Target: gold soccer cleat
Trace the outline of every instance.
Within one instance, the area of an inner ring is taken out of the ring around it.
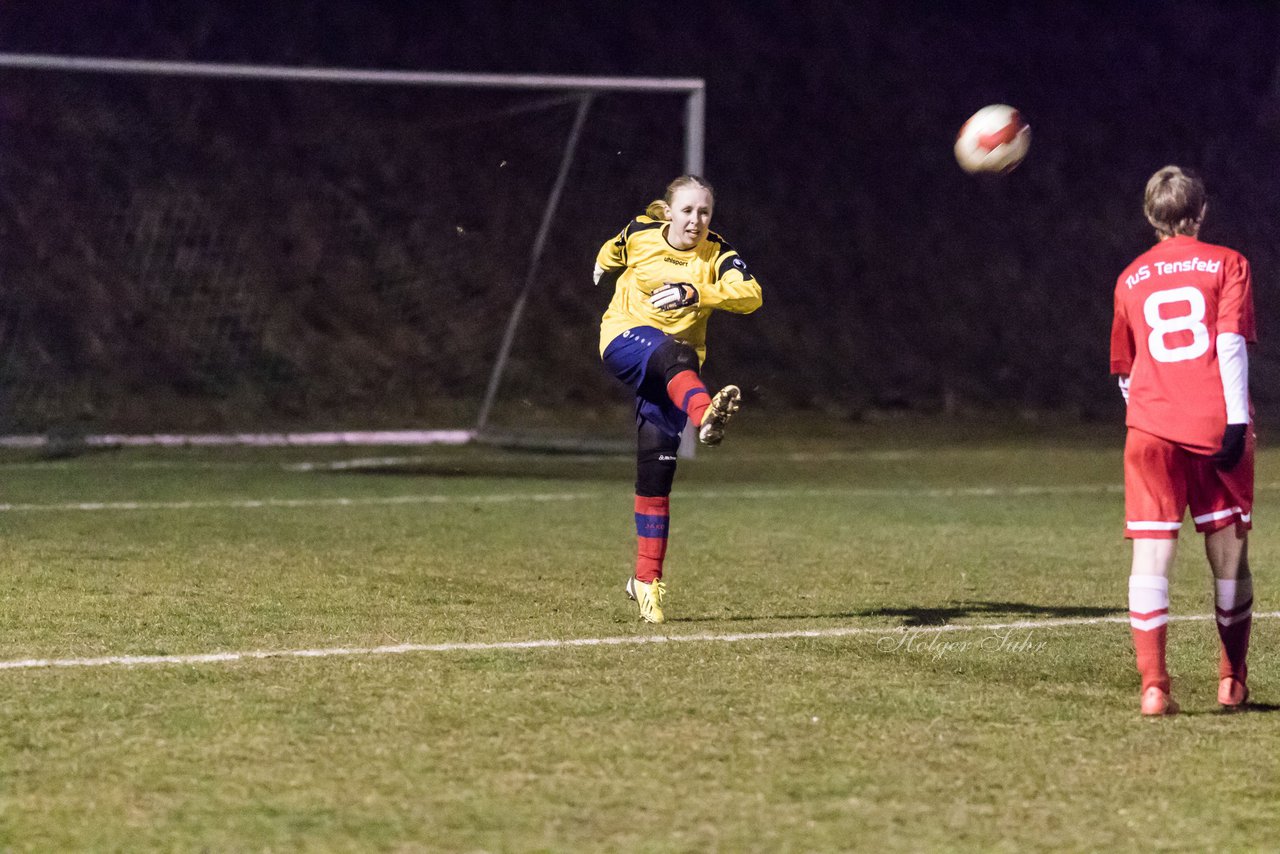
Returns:
[[[714,446],[720,444],[723,439],[727,423],[740,408],[741,392],[737,385],[726,385],[716,393],[704,415],[698,431],[698,439],[703,445]]]
[[[650,623],[663,623],[665,618],[661,606],[665,591],[665,584],[660,579],[649,583],[641,582],[634,577],[628,579],[625,589],[629,598],[635,600],[639,607],[639,614],[641,619]]]

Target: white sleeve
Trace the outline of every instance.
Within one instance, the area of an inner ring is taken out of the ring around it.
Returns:
[[[1118,376],[1118,386],[1125,402],[1127,406],[1129,399],[1129,395],[1130,377],[1127,375]]]
[[[1226,404],[1227,420],[1229,424],[1249,423],[1248,394],[1248,359],[1246,339],[1237,333],[1222,333],[1217,336],[1216,346],[1219,368]]]
[[[603,267],[598,263],[596,263],[593,272],[594,284],[598,285],[601,277],[605,271]]]

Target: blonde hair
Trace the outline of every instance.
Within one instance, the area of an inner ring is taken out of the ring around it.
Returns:
[[[714,190],[706,181],[699,176],[688,174],[676,178],[667,186],[664,198],[652,200],[648,205],[644,214],[654,220],[667,220],[669,206],[677,191],[688,186],[700,187],[708,192],[714,202]]]
[[[1160,236],[1188,235],[1193,236],[1198,233],[1206,210],[1207,194],[1203,181],[1194,173],[1173,164],[1159,169],[1147,182],[1144,195],[1144,215]]]

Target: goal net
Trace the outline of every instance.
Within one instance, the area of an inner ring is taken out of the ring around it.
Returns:
[[[562,431],[574,435],[616,435],[622,395],[597,362],[597,323],[610,294],[593,290],[590,274],[596,250],[677,173],[701,169],[701,82],[318,70],[83,60],[0,55],[0,433],[10,437],[99,437],[100,442],[230,440],[292,435],[298,440],[461,441],[480,431]]]

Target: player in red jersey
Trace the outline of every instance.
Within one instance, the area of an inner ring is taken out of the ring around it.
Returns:
[[[1129,591],[1130,620],[1142,686],[1140,709],[1145,716],[1175,713],[1165,655],[1169,608],[1168,579],[1174,560],[1178,534],[1188,506],[1197,532],[1204,534],[1207,559],[1214,578],[1217,625],[1221,643],[1218,701],[1227,710],[1242,707],[1248,697],[1246,660],[1252,617],[1252,581],[1247,558],[1247,535],[1251,527],[1255,446],[1248,389],[1248,344],[1257,340],[1248,260],[1234,250],[1197,239],[1207,209],[1205,187],[1198,177],[1173,165],[1158,170],[1147,183],[1143,210],[1159,236],[1158,243],[1131,263],[1116,281],[1110,364],[1127,402],[1127,436],[1124,456],[1126,536],[1134,541]]]

